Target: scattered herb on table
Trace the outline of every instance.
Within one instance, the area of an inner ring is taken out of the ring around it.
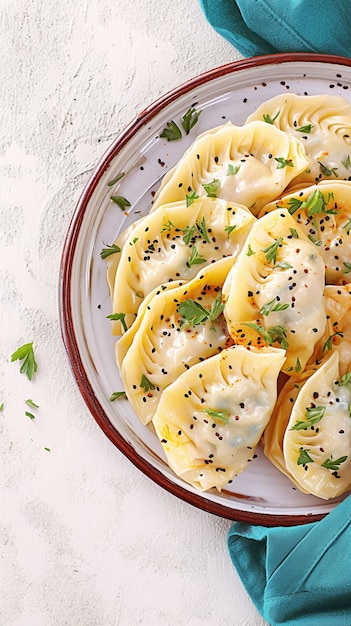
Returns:
[[[30,342],[19,347],[11,356],[11,363],[17,360],[22,361],[20,369],[20,373],[25,373],[30,381],[33,376],[37,371],[37,363],[34,354],[33,342]]]

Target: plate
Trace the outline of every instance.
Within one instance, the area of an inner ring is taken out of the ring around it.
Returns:
[[[204,493],[198,491],[175,476],[168,466],[157,438],[150,429],[140,423],[126,399],[110,402],[110,394],[123,388],[115,362],[114,343],[107,315],[112,312],[105,275],[105,264],[99,255],[102,248],[113,243],[120,231],[150,210],[154,194],[166,172],[177,162],[198,134],[230,120],[240,126],[261,103],[278,94],[288,92],[304,95],[329,94],[342,96],[351,100],[351,60],[340,57],[295,53],[263,56],[235,62],[212,70],[193,79],[165,95],[148,107],[119,135],[98,164],[77,205],[66,236],[61,260],[59,301],[62,336],[76,382],[93,417],[110,440],[146,475],[175,496],[205,511],[230,519],[271,526],[300,524],[321,519],[342,499],[326,501],[301,493],[265,458],[260,449],[255,460],[221,494],[215,490]],[[179,122],[191,105],[202,111],[196,126],[180,140],[169,142],[159,136],[170,120]],[[109,197],[117,191],[131,202],[131,209],[124,212]],[[113,186],[107,185],[122,171],[125,176]]]

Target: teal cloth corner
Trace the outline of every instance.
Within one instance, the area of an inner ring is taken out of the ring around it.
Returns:
[[[214,29],[234,46],[243,56],[248,57],[283,52],[309,52],[338,55],[351,57],[351,6],[347,0],[260,0],[198,0],[207,19]]]
[[[231,559],[249,595],[261,614],[271,626],[351,626],[351,496],[349,496],[322,520],[300,526],[267,528],[243,523],[234,523],[228,534],[228,548]]]

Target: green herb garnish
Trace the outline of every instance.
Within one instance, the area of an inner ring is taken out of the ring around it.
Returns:
[[[145,392],[156,389],[155,388],[155,385],[143,374],[141,378],[140,387],[143,388]]]
[[[192,192],[186,195],[186,206],[188,207],[192,205],[195,200],[199,198],[199,197],[195,191],[192,191]]]
[[[346,456],[342,456],[337,459],[333,460],[331,457],[326,459],[321,465],[321,466],[330,470],[337,471],[340,469],[340,465],[346,461],[348,457]]]
[[[285,326],[280,325],[269,328],[265,328],[259,325],[252,323],[246,322],[244,325],[254,329],[259,333],[267,344],[272,345],[275,341],[281,344],[282,348],[286,350],[288,347],[288,343],[286,335],[287,330]]]
[[[285,310],[289,307],[289,304],[285,303],[281,303],[277,300],[277,296],[275,298],[263,305],[260,310],[260,314],[266,316],[267,316],[272,312],[276,312],[280,311]]]
[[[203,216],[200,223],[196,222],[196,228],[201,237],[207,242],[210,243],[209,237],[207,229],[206,222],[204,217]]]
[[[109,319],[113,321],[120,321],[124,331],[127,331],[128,330],[127,325],[125,320],[126,314],[124,313],[115,313],[107,316],[106,315],[107,319]]]
[[[233,164],[229,163],[228,164],[228,170],[227,168],[226,176],[236,175],[238,172],[241,166],[242,165],[238,165],[234,167]]]
[[[216,193],[220,187],[220,180],[218,179],[214,179],[213,181],[207,184],[203,184],[203,186],[206,192],[208,197],[217,197]]]
[[[265,254],[267,262],[272,262],[272,260],[274,264],[276,263],[276,259],[278,248],[282,241],[283,241],[283,237],[279,237],[274,243],[262,250]]]
[[[39,404],[38,406],[32,399],[28,399],[24,401],[26,402],[25,403],[29,406],[33,408],[39,408]]]
[[[26,374],[29,380],[31,380],[33,376],[37,371],[37,363],[34,354],[33,342],[22,345],[11,356],[11,363],[17,360],[22,361],[20,372]]]
[[[294,165],[291,159],[288,160],[283,157],[275,157],[276,162],[277,160],[278,166],[277,164],[277,169],[282,169],[286,167],[294,167]]]
[[[349,169],[351,166],[351,162],[350,155],[348,155],[345,159],[341,161],[342,165],[346,168],[344,169]]]
[[[185,319],[180,327],[191,326],[195,326],[202,323],[206,323],[208,320],[214,322],[220,315],[223,311],[224,307],[224,303],[222,301],[222,295],[220,292],[212,304],[210,310],[207,309],[195,300],[189,298],[185,300],[178,305],[178,312]]]
[[[233,226],[226,226],[224,230],[225,230],[226,233],[227,231],[228,237],[229,238],[232,232],[236,229],[236,225],[231,225]]]
[[[204,412],[216,420],[218,420],[223,423],[228,423],[230,414],[229,411],[224,410],[220,410],[204,409],[203,413]]]
[[[162,133],[160,133],[160,137],[163,138],[167,139],[167,141],[173,141],[178,140],[182,138],[182,134],[180,129],[177,125],[172,119],[171,121],[167,122],[167,126],[163,129]]]
[[[306,419],[305,421],[297,420],[293,427],[289,430],[305,430],[309,428],[320,421],[323,417],[326,411],[326,407],[320,406],[316,406],[314,407],[307,407],[305,414]]]
[[[293,197],[292,197],[287,203],[289,207],[288,210],[291,215],[292,215],[301,207],[302,203],[302,201],[297,198]]]
[[[125,391],[118,391],[112,393],[109,399],[112,402],[116,400],[116,399],[125,398],[126,398],[126,394]]]
[[[277,119],[280,113],[280,111],[279,111],[274,115],[273,119],[269,114],[263,114],[263,118],[266,123],[273,124],[276,119]]]
[[[113,254],[121,252],[121,248],[117,245],[116,244],[112,244],[112,245],[106,247],[101,250],[100,255],[102,259],[106,259],[109,256]]]
[[[186,112],[182,118],[182,125],[185,131],[186,135],[188,135],[191,129],[195,126],[199,119],[200,113],[201,115],[202,110],[198,111],[193,107],[190,107],[187,112]]]
[[[323,346],[322,351],[323,352],[327,350],[331,350],[332,349],[333,339],[334,337],[339,336],[342,338],[343,338],[343,333],[341,332],[336,332],[329,336],[327,340],[325,342]]]
[[[302,126],[298,128],[296,128],[296,131],[303,133],[310,133],[313,127],[313,125],[311,124],[307,124],[309,125]]]
[[[310,455],[308,454],[309,450],[310,449],[306,449],[300,448],[299,452],[299,456],[297,461],[297,465],[304,465],[310,463],[315,461],[310,457]]]
[[[124,174],[126,173],[122,172],[119,174],[113,179],[106,184],[110,187],[114,185],[126,175]]]
[[[200,256],[199,254],[196,246],[192,246],[191,248],[191,252],[189,260],[187,261],[187,265],[190,269],[193,265],[202,264],[206,262],[207,262],[206,258]]]
[[[126,209],[127,208],[131,206],[131,204],[125,197],[117,195],[112,195],[114,196],[110,196],[110,198],[113,202],[117,204],[121,210],[125,211]]]

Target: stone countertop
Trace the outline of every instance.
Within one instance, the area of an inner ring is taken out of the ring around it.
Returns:
[[[264,622],[246,594],[226,551],[226,535],[231,523],[178,500],[143,475],[108,440],[89,413],[72,376],[60,333],[57,298],[59,265],[65,234],[79,197],[96,164],[117,135],[141,110],[167,91],[202,72],[240,58],[239,53],[217,35],[206,22],[197,2],[161,0],[75,0],[22,0],[15,2],[4,0],[0,3],[1,59],[0,250],[1,327],[0,410],[0,513],[1,549],[0,622],[2,626],[234,626],[263,626]],[[10,363],[10,356],[18,346],[34,340],[39,370],[31,382],[20,373],[18,363]],[[38,404],[34,420],[25,415],[28,397]]]

